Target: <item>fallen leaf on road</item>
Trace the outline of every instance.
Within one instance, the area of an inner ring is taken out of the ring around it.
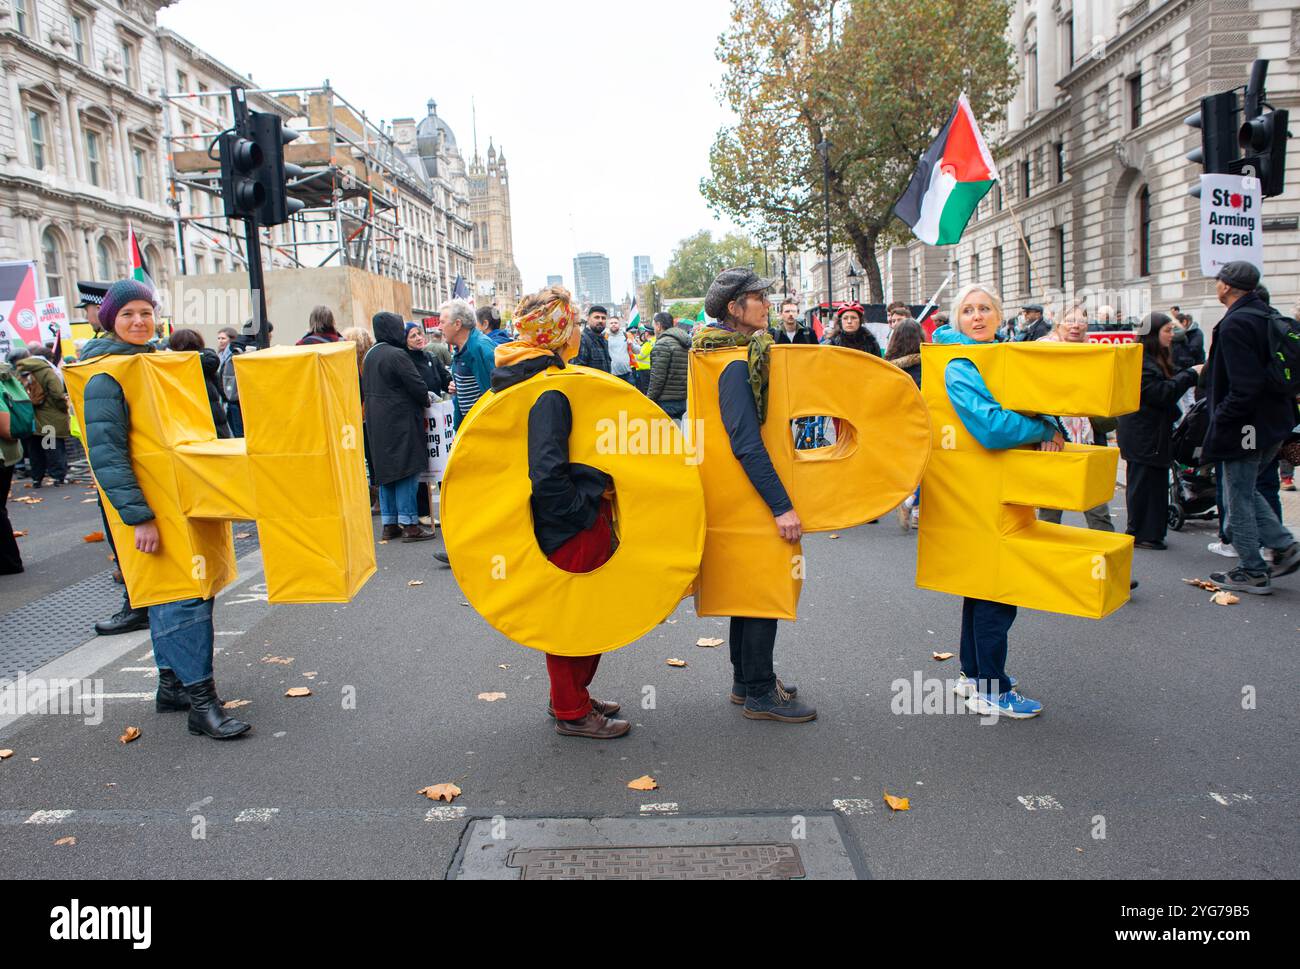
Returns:
[[[499,669],[506,670],[510,668],[510,664],[499,664],[498,667]]]
[[[238,540],[247,539],[251,537],[251,533],[245,532],[234,533],[234,538]]]
[[[658,789],[658,785],[654,778],[649,775],[645,775],[628,783],[627,788],[639,791],[650,791]]]
[[[286,697],[297,698],[312,696],[312,692],[310,689],[303,687],[295,687],[286,691],[285,695]]]
[[[26,531],[14,531],[13,534],[15,538],[19,538],[26,537],[27,533]]]
[[[1203,579],[1195,578],[1184,578],[1182,581],[1187,584],[1200,588],[1206,591],[1216,592],[1220,591],[1220,587],[1214,583]]]
[[[676,658],[670,658],[665,662],[671,667],[683,668],[688,666],[686,661]]]
[[[39,762],[41,758],[37,757],[31,757],[30,760],[33,763]]]
[[[828,536],[830,540],[836,540],[840,538],[840,534],[832,534]]]
[[[225,709],[236,709],[245,706],[250,705],[252,701],[244,699],[237,699],[224,702],[222,707]]]
[[[83,536],[83,542],[92,543],[103,542],[105,537],[103,532],[97,531]]]
[[[478,694],[477,699],[489,702],[495,702],[495,701],[507,698],[507,694],[500,692],[486,692]]]
[[[31,496],[21,496],[13,499],[17,503],[22,503],[32,505],[43,502],[43,498]]]
[[[910,800],[905,797],[896,797],[885,792],[883,796],[885,802],[893,811],[906,811],[910,810]]]
[[[417,793],[423,795],[432,800],[444,800],[450,803],[463,792],[456,784],[446,783],[441,783],[421,789]]]
[[[377,543],[380,545],[386,545],[389,543],[388,540],[381,540]]]
[[[66,836],[58,839],[52,844],[55,846],[74,846],[77,844],[77,840],[75,836]]]
[[[1240,603],[1240,598],[1225,590],[1220,590],[1211,597],[1211,601],[1219,605],[1224,606],[1234,605]]]
[[[696,643],[697,647],[713,648],[723,645],[724,640],[720,638],[699,638]]]
[[[294,660],[292,657],[284,657],[268,655],[262,658],[261,662],[269,664],[286,665],[291,665]]]
[[[11,749],[0,749],[0,760],[4,760],[10,758],[15,752]]]
[[[951,652],[940,652],[934,651],[932,654],[933,659],[937,661],[946,661],[953,658],[954,654]]]
[[[408,583],[408,587],[416,587],[421,586],[425,584],[423,580],[409,580]]]
[[[313,680],[319,675],[317,671],[312,671],[310,672],[304,672],[302,675],[306,678]]]
[[[137,728],[132,726],[125,727],[124,733],[119,737],[119,741],[123,744],[129,743],[139,738],[142,732]]]

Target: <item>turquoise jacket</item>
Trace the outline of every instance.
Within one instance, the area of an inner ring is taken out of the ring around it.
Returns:
[[[1043,417],[1028,417],[1013,411],[1005,410],[992,395],[974,363],[969,359],[957,358],[950,361],[945,372],[945,383],[949,399],[966,429],[988,450],[1001,450],[1052,440],[1058,429],[1054,421]],[[934,332],[933,343],[981,345],[975,340],[945,324]]]

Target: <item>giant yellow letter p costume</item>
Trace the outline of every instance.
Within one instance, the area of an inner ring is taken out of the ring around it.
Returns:
[[[1059,453],[1027,449],[988,451],[968,432],[950,403],[944,378],[948,363],[959,357],[973,361],[994,398],[1007,410],[1045,415],[1110,417],[1132,412],[1139,407],[1142,347],[1022,343],[1008,345],[925,345],[922,352],[924,397],[931,415],[934,450],[922,484],[922,505],[916,581],[920,588],[1088,618],[1102,618],[1119,608],[1128,598],[1133,542],[1129,536],[1039,522],[1034,511],[1039,507],[1083,511],[1110,499],[1115,491],[1118,450],[1069,444]]]
[[[134,549],[134,533],[105,498],[104,507],[133,606],[145,606],[193,598],[210,598],[236,578],[230,520],[257,521],[270,603],[347,602],[376,570],[363,460],[362,421],[354,344],[342,343],[308,348],[276,348],[234,358],[247,438],[216,440],[198,353],[166,353],[100,357],[66,368],[66,383],[74,409],[81,414],[87,382],[98,373],[109,373],[121,386],[131,413],[129,444],[132,466],[161,533],[161,551],[149,556]]]

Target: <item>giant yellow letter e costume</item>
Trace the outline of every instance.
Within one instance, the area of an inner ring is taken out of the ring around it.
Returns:
[[[924,345],[922,390],[930,412],[935,445],[922,485],[922,505],[916,582],[919,587],[1018,606],[1090,618],[1102,618],[1119,608],[1128,598],[1133,542],[1129,536],[1039,522],[1036,507],[1083,511],[1110,499],[1115,491],[1118,450],[1070,444],[1060,454],[1032,449],[988,451],[969,434],[949,401],[944,373],[950,361],[963,357],[974,362],[994,398],[1007,410],[1044,415],[1108,417],[1131,413],[1139,407],[1142,348],[1136,344],[1119,347],[1052,343],[1026,343],[1007,345]]]
[[[134,532],[104,498],[105,511],[133,605],[139,607],[193,598],[210,598],[236,578],[230,520],[256,520],[271,603],[347,602],[376,570],[363,461],[362,421],[354,344],[340,343],[327,346],[270,349],[234,358],[247,438],[216,440],[198,353],[158,353],[98,357],[66,369],[67,386],[74,409],[81,414],[87,382],[101,372],[111,375],[121,386],[130,411],[129,449],[133,469],[162,536],[160,552],[149,556],[134,549]]]

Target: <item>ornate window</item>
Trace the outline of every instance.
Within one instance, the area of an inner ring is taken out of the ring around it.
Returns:
[[[137,88],[138,69],[137,48],[134,42],[126,38],[122,38],[120,44],[120,54],[122,62],[123,81],[126,86],[133,89]]]
[[[45,114],[35,109],[29,109],[27,113],[32,165],[35,169],[44,170],[47,164],[47,153],[48,147],[47,140],[48,126]]]
[[[15,25],[19,33],[27,37],[35,37],[35,22],[33,4],[33,0],[13,0],[13,12],[15,20]]]
[[[85,14],[73,11],[70,18],[72,46],[74,55],[77,61],[84,65],[89,65],[92,60],[89,20]]]
[[[53,229],[47,228],[41,238],[42,259],[45,278],[47,297],[52,298],[57,298],[63,294],[63,263],[60,246],[60,239]]]
[[[103,187],[104,179],[101,135],[95,130],[86,130],[84,134],[87,177],[91,184]]]
[[[105,237],[101,237],[98,241],[95,248],[96,264],[96,269],[99,279],[107,281],[116,279],[118,275],[116,253],[110,241]]]
[[[136,196],[142,199],[147,199],[151,197],[149,173],[147,160],[149,154],[141,147],[133,146],[131,150],[133,182]]]
[[[1145,184],[1139,192],[1137,198],[1137,219],[1138,237],[1137,268],[1139,277],[1147,277],[1151,275],[1151,209],[1149,188]]]

